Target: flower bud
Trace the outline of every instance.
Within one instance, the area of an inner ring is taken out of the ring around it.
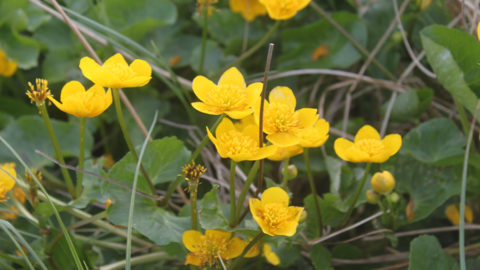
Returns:
[[[292,164],[288,166],[287,170],[288,174],[288,179],[293,179],[298,176],[298,171],[297,167],[293,164]]]
[[[390,194],[389,197],[390,201],[394,203],[396,203],[400,200],[400,196],[395,192],[394,192]]]
[[[374,174],[371,180],[371,185],[374,191],[378,193],[379,194],[386,194],[392,191],[395,186],[395,180],[393,176],[390,172],[386,171],[382,171],[384,172],[378,172]]]
[[[308,214],[305,210],[303,210],[300,216],[299,223],[303,223],[307,218]]]
[[[375,204],[379,201],[380,196],[373,190],[367,190],[366,193],[366,199],[368,203]]]

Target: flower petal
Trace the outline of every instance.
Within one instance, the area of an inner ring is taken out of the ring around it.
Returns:
[[[195,77],[192,83],[192,88],[196,96],[202,101],[206,101],[208,97],[208,93],[214,88],[217,86],[212,82],[212,81],[205,77],[200,75]]]
[[[334,149],[337,155],[342,159],[346,161],[350,161],[348,157],[348,150],[354,146],[353,142],[350,141],[343,138],[339,138],[335,140],[334,145]]]
[[[295,96],[290,88],[282,86],[278,86],[273,89],[270,93],[268,98],[270,103],[283,103],[288,104],[293,110],[296,106],[296,100]]]
[[[219,115],[223,113],[215,109],[217,108],[204,104],[206,103],[200,102],[194,102],[190,104],[196,109],[196,110],[206,114],[215,115]]]
[[[267,158],[275,154],[278,148],[276,145],[270,145],[265,147],[259,148],[259,149],[249,160],[258,160],[262,159]]]
[[[402,139],[400,135],[398,134],[392,134],[385,136],[385,137],[382,141],[384,145],[386,153],[387,151],[390,156],[391,156],[397,153],[401,147],[402,143]]]
[[[369,125],[365,125],[356,133],[355,138],[355,143],[359,141],[359,140],[368,139],[372,139],[381,140],[380,136],[377,130],[371,126]]]
[[[291,218],[282,225],[284,226],[279,227],[277,231],[276,232],[277,235],[292,236],[296,233],[296,232],[301,214],[303,210],[303,208],[301,207],[297,207],[292,206],[288,207],[288,213]]]
[[[280,147],[287,147],[295,145],[299,143],[299,138],[289,133],[273,133],[275,134],[271,134],[267,135],[266,139],[272,143]]]
[[[237,68],[233,67],[232,67],[223,73],[219,80],[218,85],[223,85],[230,84],[239,86],[243,88],[246,88],[246,84],[243,76]]]
[[[95,78],[98,71],[101,67],[98,63],[95,62],[92,58],[88,57],[83,57],[80,61],[79,67],[81,70],[84,76],[91,81],[95,81],[92,79]]]
[[[226,114],[230,117],[234,119],[241,119],[246,117],[251,114],[252,114],[252,110],[250,109],[246,109],[248,110],[238,111],[226,111],[225,114]]]
[[[276,266],[276,265],[280,264],[280,260],[278,256],[275,252],[272,251],[272,247],[268,244],[264,244],[263,247],[263,254],[268,262],[271,264]]]
[[[236,131],[236,129],[234,125],[231,120],[225,117],[226,118],[223,118],[219,125],[217,127],[215,131],[215,133],[217,137],[221,134],[226,133],[233,130]]]
[[[147,62],[144,60],[139,59],[135,59],[130,65],[130,67],[137,75],[138,76],[151,77],[152,73],[152,69],[148,62]]]
[[[302,147],[298,145],[293,145],[295,146],[285,147],[278,147],[276,153],[275,153],[267,158],[270,160],[277,161],[281,161],[287,158],[289,158],[300,154],[304,151],[303,147]]]
[[[122,54],[118,53],[116,53],[116,54],[107,59],[104,63],[104,67],[106,65],[115,65],[128,66],[128,64],[124,58]]]
[[[260,96],[263,89],[263,83],[258,82],[249,85],[246,90],[247,96],[247,103],[249,106],[253,106],[257,100],[261,98]]]
[[[224,239],[227,240],[231,238],[232,233],[230,232],[219,230],[208,230],[208,228],[205,232],[205,236],[208,238],[220,239]]]
[[[302,128],[306,128],[314,126],[315,123],[319,120],[317,112],[317,109],[311,108],[303,108],[301,109],[300,109],[295,112],[298,116],[299,122],[300,120],[299,127]]]
[[[199,267],[203,266],[202,263],[202,259],[198,256],[192,253],[190,253],[186,255],[186,258],[185,265],[192,265],[199,266]]]
[[[117,77],[115,80],[116,80],[116,85],[112,86],[114,88],[126,88],[141,87],[149,83],[151,79],[151,77],[149,76],[136,76],[124,81],[120,81]]]
[[[262,194],[261,199],[261,203],[263,204],[272,203],[276,203],[280,204],[284,206],[288,206],[290,200],[288,194],[281,188],[277,187],[273,187],[265,190]]]
[[[227,260],[240,256],[245,248],[248,244],[246,241],[238,237],[234,237],[228,242],[228,247],[225,255],[221,256]]]
[[[80,93],[84,93],[85,92],[85,88],[84,87],[80,82],[76,81],[71,81],[66,84],[63,87],[61,91],[60,100],[63,103],[65,99],[78,94]]]
[[[184,245],[189,251],[194,252],[198,251],[198,243],[201,242],[203,236],[201,232],[194,230],[187,230],[189,231],[185,231],[182,236],[182,240]]]

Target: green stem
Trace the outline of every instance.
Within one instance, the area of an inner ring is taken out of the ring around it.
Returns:
[[[198,230],[198,221],[197,202],[197,196],[199,180],[193,180],[190,184],[190,200],[191,206],[190,204],[191,212],[191,216],[192,230]]]
[[[61,151],[58,141],[53,129],[45,104],[38,106],[39,109],[46,127],[55,152],[56,153],[56,157],[59,162],[63,164],[66,164]],[[68,190],[72,197],[73,198],[75,198],[75,191],[73,183],[71,178],[66,168],[60,167],[63,176]]]
[[[202,17],[203,15],[202,35],[201,52],[199,66],[199,74],[203,74],[204,63],[205,59],[206,47],[207,40],[208,26],[208,17],[209,17],[208,13],[209,5],[207,5],[203,7]]]
[[[78,168],[81,170],[85,169],[84,168],[84,158],[85,138],[86,120],[87,119],[83,117],[81,118],[80,119],[80,138],[79,149],[80,149],[79,153]],[[76,197],[80,197],[83,187],[82,182],[83,184],[83,173],[79,171],[77,172],[76,193]]]
[[[464,228],[465,224],[465,213],[466,193],[467,175],[468,167],[468,163],[471,145],[476,122],[476,118],[480,107],[480,100],[478,100],[471,124],[470,129],[468,135],[463,166],[460,199],[460,211],[459,234],[459,243],[460,255],[459,253],[461,270],[466,270],[465,244],[465,232]]]
[[[231,160],[230,167],[230,225],[232,228],[235,224],[236,208],[236,196],[235,189],[236,191],[235,184],[235,176],[236,162],[233,160]]]
[[[207,143],[208,143],[209,139],[207,135],[205,135],[198,147],[197,147],[192,155],[191,154],[190,161],[195,161],[195,160],[199,155]],[[210,131],[213,132],[214,132],[216,128],[223,119],[225,116],[225,114],[221,114],[217,119],[215,123],[211,126]]]
[[[460,121],[465,135],[467,135],[469,132],[469,124],[466,112],[463,106],[463,105],[460,104],[456,98],[453,98],[455,106],[459,115]]]
[[[121,105],[119,94],[119,90],[117,89],[113,89],[113,95],[115,106],[118,121],[124,137],[126,143],[128,147],[130,152],[131,152],[135,159],[135,161],[138,161],[138,155],[134,147],[130,136],[126,127],[125,121],[123,115]],[[152,192],[152,194],[156,194],[156,191],[153,183],[152,182],[143,166],[141,166],[142,175],[143,175],[146,180],[148,185]]]
[[[282,179],[282,187],[285,191],[287,189],[288,181],[289,179],[288,174],[289,158],[287,158],[283,160]]]
[[[233,270],[237,268],[241,263],[242,259],[248,252],[264,235],[263,231],[260,231],[255,238],[252,239],[244,249],[240,256],[232,262],[231,266],[228,268],[231,270]]]
[[[317,213],[318,221],[318,228],[319,236],[322,236],[323,226],[323,222],[319,203],[318,199],[318,195],[314,181],[312,172],[311,167],[309,155],[309,149],[305,147],[304,152],[304,158],[306,166],[307,176],[310,186],[313,198],[314,198],[315,208]]]
[[[223,69],[221,70],[224,70],[230,67],[239,65],[240,63],[249,57],[253,54],[265,44],[271,37],[278,27],[280,25],[281,21],[276,21],[273,27],[264,35],[262,39],[257,42],[257,43],[231,63]]]
[[[371,168],[372,163],[367,163],[362,179],[356,191],[353,199],[350,205],[342,222],[342,224],[345,224],[348,220],[352,212],[355,207],[357,201],[362,191]]]
[[[237,202],[237,217],[236,223],[237,225],[241,222],[240,216],[240,212],[243,206],[245,199],[250,187],[252,184],[258,171],[260,163],[260,161],[256,160],[250,170],[246,180],[243,186]]]

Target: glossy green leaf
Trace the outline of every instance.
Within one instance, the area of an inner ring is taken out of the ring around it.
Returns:
[[[228,222],[225,217],[222,211],[221,204],[218,198],[218,192],[216,188],[212,188],[209,192],[205,194],[200,203],[199,214],[199,220],[200,224],[203,229],[224,229],[228,227]]]
[[[312,263],[315,268],[315,270],[333,270],[333,268],[331,264],[331,255],[329,251],[321,244],[316,244],[311,248],[310,255],[311,260],[312,258]]]
[[[28,69],[37,66],[37,61],[39,53],[40,47],[38,42],[30,37],[24,36],[5,25],[0,28],[0,48],[4,50],[9,58],[17,62],[19,68]]]
[[[435,236],[427,235],[423,235],[418,237],[411,241],[410,246],[410,259],[409,270],[424,270],[428,269],[443,270],[455,270],[459,269],[458,262],[451,256],[444,252],[440,244]]]
[[[426,88],[415,91],[413,90],[409,90],[399,94],[395,101],[391,114],[391,120],[405,122],[410,121],[419,117],[428,107],[433,97],[433,89]],[[382,110],[384,113],[389,105],[389,101],[387,101],[382,108]]]
[[[442,118],[436,118],[423,123],[413,129],[403,138],[402,147],[400,151],[403,154],[407,154],[424,163],[433,164],[451,164],[461,160],[461,156],[463,155],[463,148],[465,144],[465,140],[455,123],[448,119]]]

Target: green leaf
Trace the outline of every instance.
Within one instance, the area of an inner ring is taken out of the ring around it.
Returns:
[[[424,163],[437,165],[442,164],[451,164],[458,160],[463,154],[463,148],[465,144],[465,140],[455,124],[451,120],[443,118],[436,118],[423,123],[411,130],[403,139],[403,144],[400,152],[403,154],[407,154]]]
[[[222,210],[221,205],[218,198],[217,189],[213,187],[209,192],[205,194],[200,203],[199,216],[199,220],[200,224],[203,229],[224,229],[228,228],[228,222],[223,214]]]
[[[39,45],[37,41],[29,37],[21,35],[17,32],[5,25],[0,28],[0,37],[2,37],[0,40],[0,48],[4,50],[9,58],[17,62],[19,68],[28,69],[37,66],[37,60],[39,53]]]
[[[50,84],[57,83],[77,79],[82,77],[81,69],[75,68],[71,68],[77,66],[79,57],[70,49],[65,48],[65,49],[54,50],[50,51],[45,55],[45,59],[42,63],[43,76],[48,79]]]
[[[204,67],[204,71],[208,77],[210,77],[217,73],[220,69],[229,62],[233,61],[233,56],[225,56],[220,48],[217,43],[211,40],[207,40],[205,51]],[[201,44],[198,44],[193,51],[190,61],[191,68],[197,72],[198,72],[199,68],[200,61],[201,55]]]
[[[441,246],[436,237],[429,235],[423,235],[414,239],[410,244],[410,259],[409,270],[424,270],[428,269],[443,270],[456,270],[460,268],[456,260],[451,256],[444,252]]]
[[[55,158],[55,153],[43,121],[39,116],[35,116],[29,115],[18,118],[15,122],[11,122],[0,134],[27,162],[33,168],[38,168],[48,164],[53,164],[49,160],[35,153],[36,148],[50,156]],[[71,118],[69,122],[58,121],[53,119],[51,121],[62,152],[65,157],[73,157],[78,155],[79,151],[79,140],[80,126],[77,118]],[[0,161],[11,161],[16,159],[12,153],[5,148],[5,146],[0,146]],[[89,157],[89,150],[93,145],[93,140],[92,135],[88,129],[85,135],[85,156]]]
[[[417,91],[409,90],[399,94],[394,104],[391,114],[391,120],[396,121],[407,122],[419,117],[428,107],[433,97],[433,90],[428,88],[424,88]],[[389,100],[383,105],[382,112],[387,111],[386,110],[389,105]]]
[[[310,255],[311,260],[312,258],[312,263],[316,270],[333,270],[333,268],[331,265],[331,255],[329,251],[321,244],[316,244],[311,248]]]
[[[14,98],[6,96],[0,96],[0,104],[3,104],[0,108],[0,112],[4,112],[14,117],[18,117],[24,115],[33,114],[37,112],[37,110],[34,105],[27,103],[23,100],[19,100],[18,98]]]
[[[282,33],[282,55],[279,57],[278,62],[282,69],[305,68],[347,68],[361,58],[361,54],[350,43],[344,36],[340,33],[325,19],[321,19],[316,23],[298,28],[284,30]],[[360,18],[353,14],[345,12],[339,12],[332,15],[333,19],[348,31],[361,45],[365,46],[367,39],[367,33],[366,26]],[[326,45],[327,54],[315,60],[313,56],[316,49],[321,45]]]
[[[478,64],[480,61],[480,45],[474,36],[456,29],[450,29],[444,26],[433,25],[426,28],[421,31],[421,40],[428,60],[439,80],[445,88],[455,98],[472,113],[474,112],[478,97],[480,93],[480,67]]]

